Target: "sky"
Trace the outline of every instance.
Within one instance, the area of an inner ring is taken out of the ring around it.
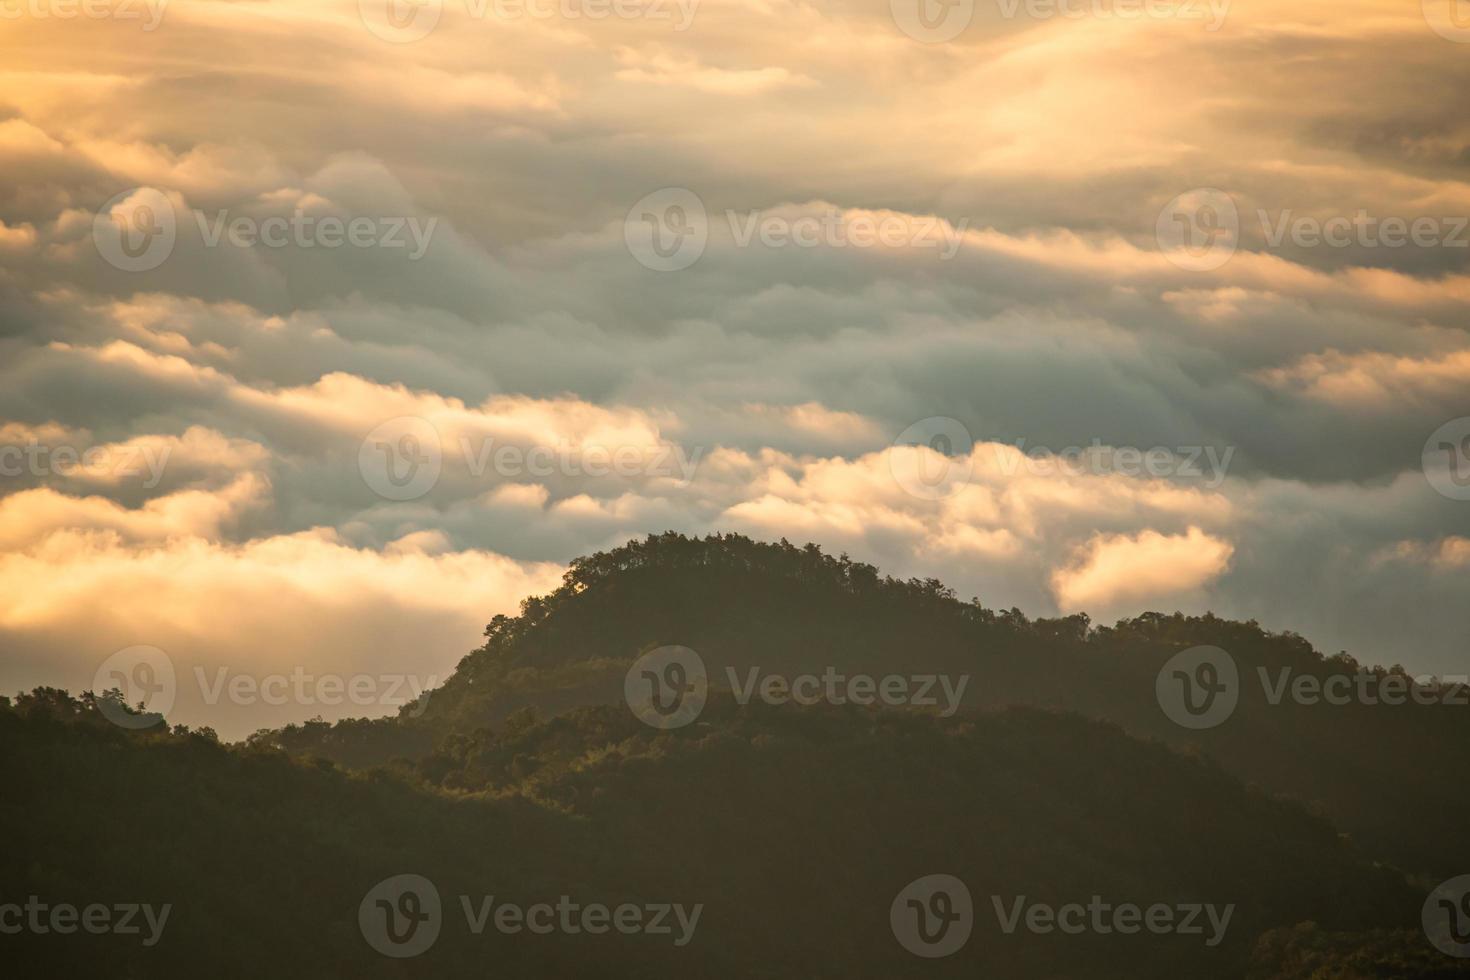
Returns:
[[[937,577],[987,606],[1110,622],[1148,610],[1214,613],[1300,633],[1324,651],[1441,675],[1470,670],[1470,114],[1470,5],[1457,0],[417,0],[0,0],[0,689],[100,687],[112,664],[166,664],[178,685],[173,719],[235,736],[301,718],[376,715],[450,673],[491,617],[555,586],[571,558],[665,529],[814,542],[900,576]]]

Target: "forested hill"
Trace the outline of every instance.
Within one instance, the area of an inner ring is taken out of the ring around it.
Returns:
[[[1164,693],[1176,673],[1224,690],[1223,674],[1164,668],[1203,643],[1217,646],[1244,680],[1260,665],[1320,677],[1355,673],[1350,660],[1321,658],[1303,640],[1220,619],[1149,615],[1105,629],[1079,617],[1035,621],[960,600],[937,582],[900,582],[812,547],[663,535],[576,562],[555,594],[526,601],[519,617],[497,617],[446,685],[392,719],[294,725],[235,745],[164,723],[119,727],[117,694],[42,690],[0,701],[0,909],[33,901],[170,905],[166,939],[150,946],[112,934],[0,933],[0,957],[14,976],[402,976],[814,978],[1003,977],[1013,980],[1239,980],[1426,980],[1470,975],[1470,960],[1448,957],[1426,934],[1436,884],[1463,872],[1462,789],[1444,752],[1463,743],[1465,710],[1451,705],[1274,705],[1242,680],[1235,710],[1193,729],[1171,720]],[[500,903],[576,902],[616,908],[699,907],[699,922],[678,944],[658,935],[475,929],[473,910]],[[379,906],[417,916],[419,908],[372,897],[407,874],[431,884],[443,904],[432,942],[407,961],[373,947]],[[959,893],[968,901],[962,942],[941,959],[903,930],[912,907],[951,923]],[[771,676],[872,679],[865,698],[791,698],[756,681]],[[691,701],[655,716],[631,693],[645,680],[674,676]],[[943,678],[925,688],[940,704],[881,703],[889,678]],[[1047,916],[1069,906],[1092,925],[1063,935]],[[1143,908],[1194,929],[1138,929]],[[1100,910],[1134,908],[1130,922]]]
[[[1101,722],[1027,709],[950,720],[915,712],[711,704],[699,724],[671,732],[649,728],[623,707],[580,708],[540,723],[522,715],[495,730],[455,737],[418,765],[353,773],[258,746],[223,746],[200,733],[115,727],[92,699],[41,690],[0,706],[0,777],[8,796],[0,812],[0,904],[44,895],[50,903],[143,902],[172,908],[164,938],[153,946],[119,935],[0,934],[8,975],[150,977],[502,977],[919,978],[1286,980],[1465,976],[1417,928],[1425,891],[1366,857],[1324,820],[1244,787],[1210,763],[1130,738]],[[475,934],[459,908],[487,897],[524,904],[570,898],[581,903],[701,906],[699,928],[683,946],[653,935]],[[1218,929],[1201,914],[1191,934],[1008,932],[992,903],[1086,904],[1095,900],[1117,907],[1227,910]],[[973,892],[973,938],[941,961],[912,955],[890,929],[892,903],[911,882],[937,874],[953,876]],[[432,882],[444,904],[437,941],[413,962],[383,957],[364,940],[359,911],[376,884],[409,873]]]
[[[544,718],[580,705],[618,704],[630,663],[647,649],[676,643],[696,651],[707,667],[712,701],[729,700],[751,675],[843,674],[968,677],[959,706],[965,714],[1016,704],[1064,710],[1115,723],[1128,733],[1208,755],[1237,777],[1323,813],[1378,860],[1436,880],[1470,866],[1470,838],[1462,832],[1470,787],[1456,777],[1450,746],[1470,744],[1470,711],[1459,688],[1432,689],[1434,703],[1370,703],[1356,692],[1409,687],[1399,669],[1363,668],[1345,654],[1324,658],[1300,635],[1267,633],[1254,623],[1151,613],[1107,627],[1095,625],[1084,615],[1038,620],[961,599],[937,580],[895,581],[869,565],[786,543],[761,543],[736,534],[694,539],[668,532],[574,561],[556,592],[524,601],[520,616],[493,618],[483,647],[467,655],[445,685],[392,721],[300,725],[258,736],[258,741],[356,766],[424,757],[447,737],[496,728],[515,712],[530,708]],[[1238,703],[1227,719],[1205,730],[1181,727],[1161,710],[1157,681],[1170,657],[1200,645],[1226,651],[1238,670]],[[1354,694],[1347,704],[1298,700],[1289,692],[1305,680],[1340,691],[1350,682]]]

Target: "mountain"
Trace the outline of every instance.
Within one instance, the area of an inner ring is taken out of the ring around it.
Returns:
[[[1364,668],[1345,653],[1325,658],[1297,634],[1269,634],[1254,623],[1151,613],[1104,628],[1083,615],[1038,620],[960,600],[939,581],[889,579],[869,565],[823,554],[817,547],[756,542],[735,534],[696,539],[669,533],[574,561],[555,593],[526,600],[518,617],[497,616],[486,629],[486,644],[466,657],[445,685],[389,721],[300,726],[258,736],[272,745],[353,765],[380,764],[396,756],[420,757],[447,735],[495,725],[524,707],[548,716],[580,705],[618,703],[632,657],[652,647],[673,643],[695,649],[707,666],[714,698],[727,698],[757,667],[763,675],[825,672],[969,677],[960,709],[971,713],[1018,704],[1072,712],[1118,725],[1132,736],[1162,740],[1182,751],[1205,754],[1244,782],[1294,799],[1329,818],[1379,860],[1434,881],[1470,869],[1470,842],[1459,821],[1470,806],[1470,787],[1455,778],[1450,746],[1470,742],[1470,701],[1463,687],[1447,686],[1435,694],[1436,703],[1368,704],[1300,703],[1285,692],[1271,703],[1282,683],[1341,683],[1409,686],[1401,668]],[[1160,670],[1180,650],[1213,646],[1228,652],[1240,675],[1239,703],[1226,722],[1202,731],[1182,728],[1162,712],[1156,688]]]
[[[1456,873],[1457,836],[1425,840],[1425,827],[1451,823],[1460,790],[1423,772],[1428,751],[1445,752],[1461,712],[1452,706],[1287,708],[1242,692],[1234,714],[1212,729],[1184,730],[1162,711],[1156,679],[1178,652],[1206,643],[1228,650],[1243,677],[1258,665],[1328,676],[1351,662],[1319,657],[1300,639],[1210,617],[1149,616],[1099,629],[1082,617],[1038,621],[960,601],[938,582],[887,580],[872,567],[786,544],[662,535],[575,562],[557,593],[527,600],[519,617],[497,617],[448,683],[393,719],[294,725],[231,746],[179,726],[117,727],[118,696],[42,689],[0,702],[0,954],[16,976],[197,977],[202,963],[219,976],[917,977],[1347,980],[1470,976],[1470,962],[1438,951],[1420,923],[1436,882]],[[792,702],[746,694],[754,675],[865,677],[946,675],[957,697],[933,707]],[[625,702],[630,666],[674,643],[697,653],[710,682],[702,709],[649,724]],[[157,937],[7,929],[7,903],[169,909]],[[1338,770],[1290,783],[1313,764]],[[1387,781],[1351,792],[1354,778]]]

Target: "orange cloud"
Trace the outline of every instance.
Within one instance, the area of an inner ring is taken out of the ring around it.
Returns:
[[[1195,526],[1182,535],[1165,535],[1149,529],[1134,535],[1097,535],[1075,552],[1072,564],[1053,572],[1051,583],[1059,605],[1064,611],[1095,610],[1121,603],[1138,603],[1187,593],[1215,579],[1226,570],[1235,548],[1227,541],[1210,535]]]

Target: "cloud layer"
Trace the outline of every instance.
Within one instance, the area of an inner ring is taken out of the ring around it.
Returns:
[[[989,605],[1109,618],[1161,607],[1252,618],[1368,660],[1463,672],[1464,632],[1449,625],[1470,598],[1470,506],[1453,465],[1470,472],[1469,298],[1470,122],[1444,93],[1467,89],[1470,61],[1412,5],[1381,0],[1230,3],[1218,29],[1184,16],[1128,17],[1103,2],[1067,18],[979,0],[952,41],[928,45],[905,34],[888,3],[791,5],[739,0],[624,5],[637,16],[592,17],[581,4],[445,4],[420,40],[386,39],[370,3],[174,0],[138,19],[27,15],[6,21],[0,100],[0,685],[86,685],[112,650],[149,643],[190,671],[437,674],[448,672],[490,616],[553,584],[566,560],[645,532],[729,530],[819,542],[903,575],[938,576]],[[318,712],[298,704],[230,709],[180,697],[179,719],[236,734]],[[1341,246],[1301,232],[1337,218],[1383,233],[1398,219],[1426,242],[1391,246],[1355,230]],[[1214,208],[1186,213],[1183,244],[1169,238],[1180,199]],[[377,710],[321,705],[327,718]]]

